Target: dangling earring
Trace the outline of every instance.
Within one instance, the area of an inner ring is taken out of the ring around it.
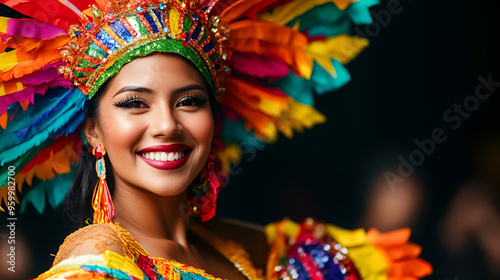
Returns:
[[[97,158],[96,166],[96,170],[98,178],[98,182],[94,190],[92,202],[92,206],[94,210],[93,223],[103,224],[111,222],[113,218],[114,214],[114,208],[108,186],[106,182],[106,171],[104,158],[106,151],[102,144],[98,144],[92,151],[93,155]]]
[[[215,215],[216,201],[218,192],[220,185],[218,179],[214,170],[214,157],[213,153],[211,153],[204,168],[199,176],[202,176],[202,184],[196,184],[192,188],[188,198],[189,215],[193,216],[200,216],[202,222],[206,221],[210,219]]]

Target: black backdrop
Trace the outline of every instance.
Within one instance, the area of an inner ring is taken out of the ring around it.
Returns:
[[[276,144],[258,152],[256,158],[245,154],[240,173],[232,177],[220,196],[217,215],[263,224],[281,219],[286,216],[299,220],[311,216],[348,228],[357,228],[366,198],[370,179],[388,165],[398,164],[398,154],[407,157],[416,147],[414,140],[429,138],[434,128],[442,128],[448,137],[416,170],[426,185],[426,206],[421,225],[414,229],[413,241],[423,245],[423,257],[431,261],[436,271],[429,279],[480,279],[484,277],[482,259],[467,262],[466,266],[450,264],[438,238],[438,226],[451,197],[464,182],[476,176],[472,162],[484,137],[499,131],[498,97],[494,94],[486,100],[455,130],[443,118],[443,114],[455,104],[462,104],[466,97],[474,94],[480,76],[492,75],[494,81],[500,81],[499,60],[499,21],[494,0],[482,1],[447,0],[439,1],[414,0],[384,1],[372,9],[376,13],[382,15],[390,3],[399,2],[401,12],[377,21],[374,25],[360,28],[372,43],[361,55],[348,65],[353,78],[349,84],[337,92],[315,98],[317,106],[327,117],[329,121],[291,139],[281,136]],[[14,276],[21,279],[35,276],[49,268],[54,254],[66,235],[73,230],[62,218],[60,211],[49,211],[41,216],[30,206],[26,213],[18,217],[17,239],[23,249],[17,250],[19,270]],[[7,9],[1,7],[2,16],[8,14]],[[5,240],[1,240],[0,248],[5,249]],[[1,260],[6,256],[2,251]]]

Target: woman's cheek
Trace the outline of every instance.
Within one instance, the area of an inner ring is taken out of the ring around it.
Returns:
[[[189,119],[192,134],[196,138],[200,145],[210,145],[213,137],[214,129],[214,125],[212,115],[210,111],[199,114],[194,118]]]
[[[112,143],[119,144],[119,146],[128,145],[132,146],[132,145],[138,138],[137,134],[140,134],[142,130],[141,128],[141,124],[144,125],[144,120],[143,116],[129,114],[125,112],[120,114],[103,114],[102,123],[102,129],[104,133],[104,137],[107,138],[107,141]]]

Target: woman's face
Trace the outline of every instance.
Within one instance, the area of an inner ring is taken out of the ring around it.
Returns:
[[[203,78],[197,70],[178,55],[157,53],[143,58],[138,58],[127,64],[120,71],[110,82],[99,103],[99,110],[97,124],[91,125],[92,129],[87,129],[87,140],[91,136],[93,146],[103,143],[112,164],[117,188],[123,186],[142,189],[161,196],[173,196],[181,194],[203,168],[209,154],[214,131],[214,125],[211,109],[208,101],[209,97]]]

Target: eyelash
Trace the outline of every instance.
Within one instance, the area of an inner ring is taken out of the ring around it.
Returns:
[[[125,108],[139,108],[137,107],[132,106],[132,104],[136,104],[140,102],[143,103],[143,99],[139,98],[136,96],[129,96],[119,101],[113,103],[113,105],[118,107]],[[141,105],[140,103],[139,105]]]
[[[190,101],[194,103],[194,105],[199,106],[204,104],[208,99],[206,95],[199,93],[195,93],[193,94],[189,94],[186,96],[180,99],[178,103],[179,104],[182,102],[186,101]]]
[[[129,96],[119,101],[113,103],[113,105],[122,108],[139,108],[143,103],[144,105],[143,99],[138,97],[134,95],[135,96]],[[206,95],[200,93],[197,93],[193,94],[189,94],[181,98],[176,106],[176,107],[183,102],[187,101],[191,101],[195,106],[199,106],[204,104],[204,103],[208,101],[208,99]],[[139,105],[137,106],[133,106],[133,104]],[[189,106],[194,106],[192,105],[186,105]]]

